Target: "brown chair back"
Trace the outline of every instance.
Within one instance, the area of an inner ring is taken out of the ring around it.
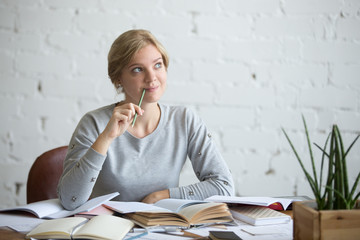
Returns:
[[[27,203],[28,203],[55,198],[57,198],[57,185],[63,171],[63,163],[67,152],[68,146],[61,146],[63,147],[56,148],[46,152],[41,155],[36,159],[31,168],[28,175],[27,186]]]

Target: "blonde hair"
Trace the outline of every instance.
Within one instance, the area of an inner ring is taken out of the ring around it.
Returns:
[[[119,88],[118,84],[119,78],[125,66],[127,66],[138,51],[149,44],[153,44],[158,50],[161,54],[165,68],[167,69],[169,64],[169,59],[167,53],[165,49],[162,45],[148,30],[130,30],[120,35],[113,43],[109,51],[108,58],[108,74],[111,81],[114,84],[115,88]]]

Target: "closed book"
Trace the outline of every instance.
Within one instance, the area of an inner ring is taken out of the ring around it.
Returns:
[[[212,240],[241,240],[241,238],[233,232],[231,231],[209,231],[209,239]]]
[[[275,224],[286,223],[290,221],[291,217],[290,216],[272,209],[266,207],[249,205],[238,205],[236,206],[230,207],[230,211],[235,219],[237,219],[256,226],[263,225]]]

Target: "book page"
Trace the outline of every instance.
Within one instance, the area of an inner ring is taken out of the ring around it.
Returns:
[[[86,222],[87,220],[86,218],[78,217],[68,217],[70,218],[65,218],[49,220],[46,220],[35,228],[29,233],[27,235],[28,239],[30,237],[35,238],[39,238],[41,237],[42,239],[47,238],[70,239],[70,235],[74,227]]]
[[[170,199],[163,199],[158,201],[153,205],[160,207],[168,209],[173,212],[178,213],[179,213],[180,210],[191,205],[202,203],[206,203],[203,201],[195,200],[177,199],[172,199],[168,198]]]
[[[238,206],[230,207],[230,210],[234,218],[241,220],[253,225],[261,225],[276,224],[288,222],[291,220],[291,217],[287,215],[282,213],[266,207],[260,206],[242,205],[244,206]]]
[[[276,203],[280,203],[285,211],[291,203],[295,201],[300,201],[302,200],[294,199],[281,198],[265,197],[243,197],[225,196],[221,196],[215,195],[204,200],[208,201],[217,202],[232,203],[245,204],[252,205],[265,206],[269,206],[272,204]]]
[[[161,208],[152,204],[150,204],[139,202],[130,202],[112,201],[108,201],[108,202],[103,204],[103,206],[120,213],[127,214],[125,213],[144,212],[170,212],[170,210],[163,208]]]
[[[49,219],[61,218],[74,215],[78,213],[83,212],[89,211],[99,206],[103,203],[108,201],[113,198],[119,195],[118,191],[113,193],[97,197],[89,200],[79,207],[72,211],[65,210],[64,208],[60,209],[62,210],[50,215],[48,215],[45,217]]]
[[[59,199],[50,199],[48,200],[47,200],[36,202],[21,206],[10,208],[0,210],[0,212],[11,211],[24,211],[29,212],[35,215],[39,218],[42,218],[54,213],[64,210],[61,204]]]
[[[74,231],[73,237],[76,238],[99,239],[107,239],[111,240],[122,239],[131,229],[135,224],[131,221],[120,217],[108,215],[100,215],[94,217],[88,222],[83,226],[77,230]]]
[[[224,216],[224,214],[221,207],[226,205],[222,203],[218,203],[208,202],[210,203],[205,203],[196,205],[192,205],[186,208],[182,209],[179,213],[187,218],[189,222],[193,223],[191,224],[196,224],[199,220],[216,218],[219,214],[220,215]],[[232,215],[226,211],[226,215]]]

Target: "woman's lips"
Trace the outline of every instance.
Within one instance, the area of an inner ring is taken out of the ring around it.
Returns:
[[[157,90],[158,88],[158,86],[154,87],[152,87],[146,88],[146,92],[153,92]]]

